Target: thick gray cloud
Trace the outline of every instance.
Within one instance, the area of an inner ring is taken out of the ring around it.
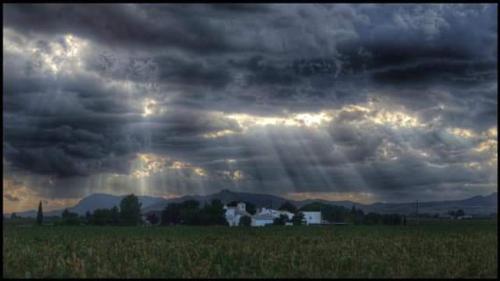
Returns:
[[[22,181],[37,194],[52,198],[82,197],[92,192],[171,194],[213,193],[223,188],[283,195],[295,192],[369,193],[377,200],[447,199],[496,191],[497,119],[497,10],[495,5],[350,5],[336,4],[210,5],[132,4],[120,5],[6,4],[4,14],[4,160],[9,166],[3,177]]]

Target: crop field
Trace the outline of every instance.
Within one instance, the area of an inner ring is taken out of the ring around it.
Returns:
[[[90,226],[30,227],[6,226],[3,233],[3,276],[16,278],[65,277],[122,277],[138,278],[157,277],[183,277],[187,278],[202,277],[279,277],[283,278],[304,277],[374,277],[402,278],[407,277],[456,277],[497,278],[497,221],[456,221],[403,226],[274,226],[262,228],[196,227],[183,226],[169,227],[94,227]]]

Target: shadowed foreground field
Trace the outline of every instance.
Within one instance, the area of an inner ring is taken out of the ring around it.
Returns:
[[[459,221],[413,226],[334,226],[242,228],[216,227],[93,227],[89,226],[73,227],[23,227],[7,226],[3,232],[4,252],[3,273],[5,277],[227,277],[389,277],[486,277],[493,278],[497,276],[497,223],[492,221]]]

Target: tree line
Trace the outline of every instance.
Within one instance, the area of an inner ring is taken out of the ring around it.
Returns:
[[[167,205],[161,213],[161,225],[177,225],[181,224],[186,225],[228,225],[225,216],[224,204],[219,199],[214,199],[209,203],[200,208],[200,203],[195,200],[188,200],[181,203],[171,203]],[[150,220],[151,216],[148,216],[148,221],[153,224],[153,221]]]
[[[286,200],[278,209],[295,214],[291,220],[285,215],[281,215],[273,221],[273,225],[284,225],[288,223],[295,225],[300,225],[305,223],[303,211],[320,211],[324,220],[331,223],[374,224],[399,225],[406,224],[406,217],[398,214],[380,214],[371,212],[366,214],[360,209],[343,207],[316,202],[311,203],[298,208]],[[228,225],[225,216],[224,204],[218,198],[201,206],[197,200],[189,200],[179,203],[170,203],[160,212],[151,212],[147,214],[146,219],[151,225]],[[65,208],[60,219],[55,222],[56,225],[78,225],[82,224],[93,225],[138,225],[143,223],[141,216],[141,204],[137,196],[131,194],[123,198],[118,207],[96,209],[92,212],[87,212],[83,217]],[[256,206],[249,202],[245,202],[246,210],[250,215],[254,215],[257,210]],[[36,224],[42,224],[43,220],[42,206],[40,201],[37,216]],[[245,226],[251,225],[251,217],[243,216],[240,220],[240,225]],[[239,201],[231,201],[227,206],[236,206]],[[463,211],[454,213],[462,216]]]
[[[318,202],[314,202],[306,205],[300,208],[301,211],[321,211],[323,219],[329,222],[334,223],[366,224],[369,225],[377,224],[396,225],[406,224],[406,216],[398,214],[382,214],[371,212],[365,214],[363,210],[357,208],[353,205],[351,209],[341,206],[331,205]]]
[[[120,201],[119,208],[115,206],[109,209],[105,208],[97,209],[92,212],[87,211],[85,215],[81,216],[74,212],[72,212],[67,209],[63,211],[60,218],[53,223],[56,225],[79,225],[83,224],[90,225],[128,225],[130,226],[142,224],[141,213],[141,204],[137,196],[131,194],[126,196]],[[41,225],[43,221],[43,215],[40,202],[39,210],[37,216],[37,224]]]

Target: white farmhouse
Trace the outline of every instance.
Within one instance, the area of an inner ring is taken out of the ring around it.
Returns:
[[[276,210],[268,208],[263,207],[258,210],[254,216],[250,215],[246,210],[246,204],[243,202],[239,202],[236,207],[229,207],[226,205],[224,206],[225,212],[225,217],[230,227],[231,226],[238,226],[240,221],[241,217],[246,216],[251,217],[251,226],[263,226],[273,224],[274,219],[278,218],[282,215],[286,215],[290,221],[294,218],[294,214],[290,212],[281,210]],[[311,212],[303,212],[305,224],[321,224],[322,221],[321,212]],[[289,221],[286,225],[292,225]]]
[[[231,226],[238,226],[240,221],[241,217],[246,216],[251,217],[251,216],[246,210],[246,204],[243,202],[239,202],[236,207],[229,207],[225,205],[224,208],[226,210],[225,215],[225,217],[230,227]]]
[[[293,218],[294,214],[290,212],[281,210],[276,210],[263,207],[263,208],[259,209],[261,210],[256,214],[261,215],[270,215],[274,218],[279,218],[281,214],[282,215],[286,215],[290,221]]]
[[[264,226],[269,224],[273,224],[274,220],[275,219],[280,217],[280,215],[286,215],[290,221],[293,218],[294,214],[288,211],[276,210],[264,207],[257,211],[257,213],[252,217],[252,221],[251,225],[254,226]]]
[[[304,217],[306,224],[306,225],[313,224],[321,224],[322,221],[321,212],[317,211],[305,211],[301,213],[305,214],[304,215]]]

